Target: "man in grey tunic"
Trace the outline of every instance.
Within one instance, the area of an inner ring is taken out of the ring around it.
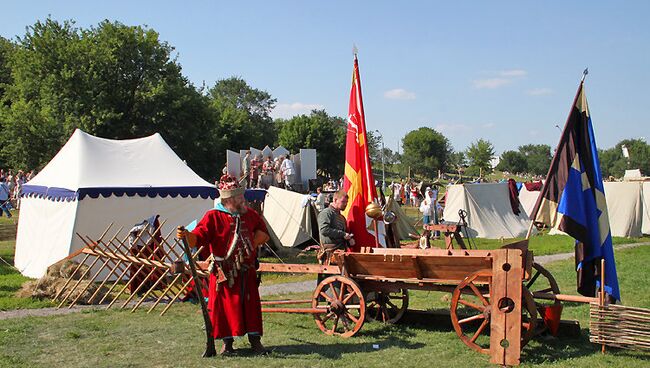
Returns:
[[[332,202],[329,207],[321,211],[318,216],[318,221],[320,237],[320,241],[323,251],[344,250],[348,247],[354,244],[353,234],[346,232],[346,220],[340,212],[346,208],[348,201],[348,196],[345,191],[341,190],[334,193]]]

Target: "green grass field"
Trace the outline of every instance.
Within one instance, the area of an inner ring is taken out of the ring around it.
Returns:
[[[268,314],[264,316],[265,335],[263,340],[272,353],[266,357],[253,357],[244,339],[237,339],[234,346],[241,351],[236,357],[204,359],[200,357],[204,346],[201,315],[197,306],[191,303],[174,306],[164,318],[139,311],[134,313],[113,310],[84,312],[71,315],[0,320],[0,367],[204,367],[208,366],[249,367],[338,367],[342,366],[389,367],[400,366],[409,367],[424,366],[489,367],[489,358],[469,349],[447,328],[418,325],[386,325],[376,322],[365,324],[357,335],[348,339],[327,336],[321,333],[309,315]],[[531,341],[522,351],[522,366],[585,367],[640,367],[650,365],[650,354],[611,349],[604,355],[599,354],[600,347],[588,342],[588,305],[570,303],[565,305],[563,318],[579,320],[583,330],[579,337],[568,338],[563,337]],[[650,286],[644,283],[646,263],[650,256],[650,246],[642,246],[617,252],[619,277],[623,298],[626,305],[650,307]],[[430,292],[412,292],[410,305],[419,309],[449,309],[446,294]],[[548,265],[564,292],[573,293],[575,276],[572,261],[561,261]],[[304,293],[295,297],[307,297]]]

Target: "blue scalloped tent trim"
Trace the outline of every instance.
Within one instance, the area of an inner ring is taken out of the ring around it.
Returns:
[[[118,187],[108,188],[80,188],[76,191],[64,188],[29,185],[27,184],[22,187],[22,197],[33,197],[44,198],[55,201],[67,201],[82,200],[87,196],[91,198],[97,198],[101,196],[105,198],[112,196],[121,197],[125,195],[132,197],[136,195],[143,197],[147,196],[151,198],[160,197],[164,198],[170,196],[175,199],[179,195],[184,198],[188,197],[195,198],[200,197],[205,199],[209,198],[214,199],[218,197],[218,192],[216,188],[212,187],[134,187],[122,188]]]
[[[265,198],[266,198],[267,190],[263,189],[246,189],[245,194],[245,199],[250,202],[264,202]]]

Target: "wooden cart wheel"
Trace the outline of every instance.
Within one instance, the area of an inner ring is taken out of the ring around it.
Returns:
[[[475,273],[464,279],[456,288],[453,293],[450,310],[452,324],[461,341],[474,350],[484,354],[489,354],[489,331],[492,306],[490,302],[489,292],[485,292],[485,288],[474,282],[479,277],[489,277],[491,274],[490,270],[483,270]],[[521,348],[529,341],[535,332],[537,312],[532,294],[522,284],[522,319]]]
[[[326,278],[318,284],[312,298],[312,307],[323,310],[322,314],[314,314],[315,321],[320,330],[329,335],[336,335],[344,337],[349,337],[354,335],[362,326],[364,322],[366,310],[365,299],[362,292],[357,283],[346,277],[337,275]]]
[[[533,275],[529,281],[527,282],[526,287],[533,293],[545,293],[560,294],[560,289],[555,279],[551,273],[541,265],[537,263],[533,263],[533,268],[534,270]],[[557,305],[562,304],[557,300],[553,301],[546,301],[546,303],[551,302]],[[535,301],[540,305],[543,301],[539,299]]]
[[[533,263],[533,275],[530,280],[526,283],[526,287],[533,293],[545,293],[560,294],[560,289],[553,275],[541,265],[537,263]],[[539,313],[543,313],[543,309],[550,306],[560,307],[562,303],[558,300],[535,299],[535,304]],[[540,325],[536,334],[542,333],[546,328],[546,324],[540,324]]]
[[[397,323],[403,316],[408,309],[409,295],[407,289],[401,289],[397,291],[373,291],[366,294],[366,318],[370,321],[378,321],[390,324]]]

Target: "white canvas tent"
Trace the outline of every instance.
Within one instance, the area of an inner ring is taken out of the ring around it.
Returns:
[[[642,230],[642,234],[650,234],[650,182],[644,182],[642,188],[643,211]]]
[[[527,189],[525,184],[523,184],[519,192],[519,200],[523,209],[529,217],[530,217],[541,191],[530,191]]]
[[[176,155],[159,134],[139,139],[121,140],[112,140],[95,137],[77,129],[70,139],[40,173],[23,186],[23,194],[16,242],[15,265],[22,274],[31,277],[40,277],[44,275],[48,266],[64,258],[84,246],[75,232],[97,239],[110,223],[114,222],[109,238],[124,226],[123,235],[135,224],[157,213],[166,223],[162,230],[165,235],[179,225],[185,225],[204,214],[206,210],[212,208],[217,192],[215,187],[198,176]]]
[[[603,182],[609,218],[611,232],[612,236],[629,237],[640,237],[642,232],[642,224],[644,212],[643,197],[643,182]]]
[[[301,194],[272,186],[268,189],[268,193],[264,202],[263,215],[271,229],[275,233],[283,247],[294,247],[309,241],[315,242],[318,238],[317,211],[314,206],[308,195]]]
[[[509,198],[508,183],[482,183],[480,184],[461,184],[448,186],[443,217],[446,222],[458,222],[460,218],[458,213],[461,208],[467,212],[468,230],[471,236],[485,238],[507,238],[524,237],[530,224],[529,217],[520,205],[520,215],[515,215],[512,210]]]

